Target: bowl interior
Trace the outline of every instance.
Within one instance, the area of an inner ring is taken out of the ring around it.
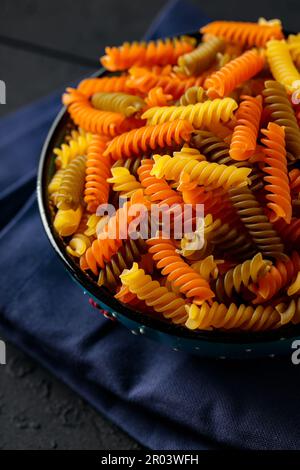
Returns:
[[[37,192],[39,208],[44,228],[52,246],[73,278],[80,284],[83,289],[104,304],[111,310],[141,325],[147,326],[160,332],[169,334],[177,337],[201,341],[201,340],[224,343],[236,343],[245,344],[259,342],[259,343],[277,340],[283,337],[290,338],[300,335],[300,325],[292,325],[281,328],[277,330],[262,332],[226,332],[218,330],[208,331],[192,331],[180,326],[171,324],[162,318],[156,318],[147,314],[138,312],[127,306],[121,305],[105,287],[99,287],[95,281],[80,269],[73,258],[67,254],[63,240],[56,232],[53,226],[51,209],[48,203],[47,187],[55,171],[55,167],[53,149],[61,144],[66,134],[72,125],[64,106],[57,116],[48,134],[42,150],[40,159],[37,183]],[[101,68],[94,76],[113,75]],[[202,36],[198,33],[190,34],[199,40]]]

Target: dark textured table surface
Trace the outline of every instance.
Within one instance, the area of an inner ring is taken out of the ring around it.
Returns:
[[[0,105],[0,117],[84,75],[89,75],[94,67],[83,65],[83,61],[73,61],[67,54],[73,54],[96,62],[105,45],[136,39],[142,36],[154,16],[164,4],[164,0],[139,1],[109,0],[58,0],[45,1],[31,0],[1,0],[0,31],[0,78],[7,83],[7,105]],[[75,394],[34,362],[12,346],[7,344],[7,366],[0,366],[0,449],[139,449],[138,444],[92,409]],[[214,0],[207,2],[194,0],[211,18],[256,20],[259,15],[270,18],[281,17],[287,29],[298,30],[297,8],[299,0],[255,0],[241,4],[240,0]]]
[[[7,346],[7,364],[0,367],[0,449],[118,449],[129,449],[134,450],[140,448],[138,444],[96,412],[69,389],[27,357],[10,345]]]

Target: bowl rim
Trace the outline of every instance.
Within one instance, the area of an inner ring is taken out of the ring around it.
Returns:
[[[36,189],[40,215],[45,232],[52,247],[74,280],[78,282],[82,288],[96,300],[108,307],[112,311],[136,323],[142,327],[150,327],[158,332],[182,339],[203,342],[237,344],[243,345],[251,343],[259,344],[284,339],[291,339],[300,335],[300,325],[291,325],[274,330],[259,332],[251,332],[247,331],[235,332],[220,330],[190,330],[179,325],[175,325],[160,318],[145,313],[137,312],[132,308],[117,301],[105,287],[100,287],[94,280],[81,270],[74,260],[67,254],[63,240],[54,229],[51,217],[51,211],[48,202],[47,193],[49,166],[54,164],[53,148],[58,145],[59,135],[65,135],[66,124],[71,122],[66,107],[62,106],[55,118],[49,130],[41,151],[38,168]],[[101,68],[87,78],[116,75]],[[193,36],[197,39],[201,38],[201,33],[186,33],[186,35]]]

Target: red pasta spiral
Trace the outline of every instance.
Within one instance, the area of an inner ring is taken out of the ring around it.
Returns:
[[[138,172],[139,179],[142,185],[145,189],[145,194],[149,196],[152,202],[162,202],[170,206],[174,204],[182,204],[182,199],[179,193],[172,189],[166,181],[155,177],[150,174],[154,164],[154,161],[149,159],[145,159],[141,161],[141,165],[138,169],[137,174]]]
[[[248,159],[253,153],[255,151],[262,111],[262,96],[253,97],[245,95],[241,97],[243,101],[241,102],[236,114],[237,122],[233,134],[230,146],[230,149],[229,153],[232,159],[240,161]]]
[[[255,49],[246,52],[229,62],[218,71],[214,73],[205,80],[204,86],[207,90],[207,94],[211,99],[218,98],[222,98],[234,90],[238,85],[256,75],[260,71],[262,70],[265,61],[263,56]]]
[[[171,75],[157,75],[151,71],[141,67],[132,67],[130,70],[130,76],[127,83],[128,87],[135,93],[148,93],[153,87],[161,87],[164,93],[172,95],[175,100],[180,98],[187,89],[193,86],[202,86],[208,74],[203,74],[202,76],[185,78]]]
[[[168,105],[171,100],[172,102],[173,96],[170,94],[165,94],[162,88],[158,86],[153,88],[148,92],[148,96],[145,99],[145,101],[150,109],[150,107],[162,106],[166,106]]]
[[[297,198],[300,192],[300,170],[297,168],[295,168],[289,172],[290,188],[292,192],[293,193],[294,193]]]
[[[207,190],[203,187],[191,185],[187,182],[182,181],[178,188],[179,191],[182,191],[182,195],[184,203],[193,205],[202,204],[204,205],[204,214],[211,214],[216,219],[220,219],[223,224],[228,223],[238,225],[240,225],[239,217],[233,207],[226,192],[223,188],[219,188],[212,190]]]
[[[290,223],[288,224],[283,220],[285,219],[280,219],[273,223],[273,226],[278,233],[288,249],[291,246],[300,244],[300,218],[292,218]]]
[[[85,79],[80,82],[78,86],[78,90],[83,94],[89,98],[94,94],[100,92],[117,92],[130,93],[131,89],[127,85],[128,76],[118,76],[95,78],[91,78]]]
[[[264,47],[270,39],[283,39],[283,34],[280,25],[262,25],[257,23],[228,21],[215,21],[201,28],[200,30],[203,34],[207,33],[224,39],[229,42],[239,44],[239,45],[251,47],[251,46]]]
[[[261,303],[271,299],[275,295],[284,287],[292,281],[297,274],[300,269],[300,256],[298,252],[293,252],[290,258],[286,261],[277,261],[276,266],[272,266],[268,272],[263,276],[259,280],[257,285],[253,285],[249,287],[256,295],[256,297],[253,301],[253,304]]]
[[[101,244],[97,238],[92,244],[91,248],[88,248],[84,255],[81,256],[80,261],[80,266],[82,270],[90,269],[96,276],[98,273],[98,266],[103,268],[105,263],[109,261],[114,254],[118,251],[122,244],[121,240],[106,240],[104,244],[102,239]]]
[[[152,310],[146,305],[145,301],[138,299],[139,298],[135,294],[130,292],[127,286],[122,285],[119,289],[117,293],[114,297],[121,302],[125,304],[127,304],[136,309],[141,311],[150,312],[152,313]]]
[[[176,64],[178,57],[193,50],[194,48],[194,41],[186,37],[180,38],[152,41],[145,43],[134,42],[132,43],[125,42],[121,47],[106,47],[105,50],[106,55],[101,58],[102,65],[111,71],[125,70],[134,65],[142,66],[146,66]]]
[[[285,145],[285,135],[284,128],[275,123],[269,122],[268,129],[264,129],[260,132],[266,136],[262,141],[266,148],[263,149],[265,166],[264,165],[263,171],[269,175],[264,177],[265,182],[268,183],[265,188],[268,192],[266,197],[269,202],[267,205],[272,211],[271,222],[281,217],[288,223],[290,223],[292,214],[292,210],[290,190],[287,169],[287,165]]]
[[[300,107],[299,105],[295,107],[295,112],[296,118],[299,126],[300,128],[300,110],[299,112]]]
[[[86,167],[86,177],[84,199],[87,205],[87,210],[92,213],[96,212],[97,208],[101,203],[105,203],[108,201],[109,189],[109,184],[106,180],[111,176],[111,163],[109,157],[104,157],[103,153],[106,147],[107,141],[107,137],[94,135],[88,148]]]
[[[68,87],[67,92],[63,96],[63,103],[67,106],[71,117],[76,124],[86,131],[98,134],[102,134],[112,136],[114,136],[138,126],[140,122],[132,118],[127,118],[121,114],[112,112],[96,110],[87,97],[77,90]]]
[[[162,76],[162,75],[166,76],[170,76],[170,73],[171,75],[173,69],[171,65],[160,66],[158,65],[153,65],[155,66],[147,67],[137,67],[137,69],[142,69],[149,72],[152,72],[153,74]],[[131,69],[132,71],[132,68]]]
[[[214,294],[210,288],[208,282],[204,279],[186,263],[176,251],[176,248],[173,242],[169,239],[153,238],[146,241],[149,246],[149,252],[153,255],[153,259],[156,263],[158,269],[162,269],[162,274],[167,276],[168,280],[176,287],[179,287],[180,291],[185,294],[188,298],[192,298],[194,303],[198,304],[202,304],[204,300],[209,300],[213,298]]]
[[[180,144],[189,141],[193,127],[187,120],[181,120],[179,119],[172,122],[168,122],[161,124],[150,126],[145,126],[138,129],[134,129],[128,132],[116,137],[109,143],[104,155],[109,155],[115,160],[128,157],[135,155],[139,155],[142,152],[146,152],[150,150],[154,150],[159,147],[162,148],[176,144]]]

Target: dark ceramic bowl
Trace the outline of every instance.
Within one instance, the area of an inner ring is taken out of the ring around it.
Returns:
[[[133,334],[146,336],[169,346],[175,350],[179,350],[203,356],[223,359],[230,358],[274,357],[279,355],[292,353],[291,345],[293,341],[300,338],[300,325],[284,327],[279,330],[253,333],[249,332],[236,333],[220,331],[191,331],[183,327],[174,325],[144,313],[137,312],[130,308],[119,303],[106,288],[101,287],[83,272],[72,258],[67,254],[64,243],[54,229],[47,194],[47,188],[55,170],[53,149],[61,144],[65,136],[70,119],[64,106],[56,118],[48,134],[42,150],[39,164],[37,184],[37,192],[40,214],[45,231],[53,248],[60,258],[73,279],[98,306],[105,311],[106,316],[118,320],[131,330]],[[109,74],[102,68],[94,76],[101,76]],[[193,34],[195,38],[200,38],[200,34]]]

